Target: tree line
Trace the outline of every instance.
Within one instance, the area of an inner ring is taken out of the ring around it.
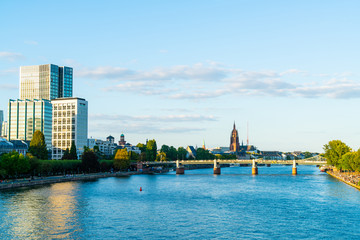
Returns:
[[[355,171],[360,172],[360,149],[356,151],[352,150],[351,148],[341,141],[339,140],[333,140],[326,144],[325,144],[323,148],[324,150],[324,156],[327,160],[327,164],[334,166],[338,169],[342,171],[344,170],[349,171]]]
[[[73,141],[70,149],[66,149],[61,160],[47,160],[50,154],[47,149],[44,134],[40,131],[35,131],[29,146],[28,152],[25,156],[14,151],[0,156],[0,178],[9,178],[27,176],[43,176],[94,172],[118,170],[127,170],[131,167],[131,163],[150,161],[170,161],[194,159],[194,157],[190,156],[185,148],[181,147],[176,149],[174,146],[162,145],[158,152],[156,140],[154,139],[147,141],[146,144],[140,143],[136,145],[141,151],[140,154],[130,151],[128,152],[126,148],[117,150],[112,156],[105,156],[96,145],[92,150],[84,145],[84,151],[78,160],[75,142]],[[236,155],[214,155],[208,150],[201,148],[197,148],[195,159],[201,160],[215,159],[235,159]]]

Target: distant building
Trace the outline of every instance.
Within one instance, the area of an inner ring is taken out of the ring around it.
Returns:
[[[1,130],[2,134],[1,133],[0,137],[7,138],[8,134],[8,123],[7,121],[3,121],[2,124],[2,132]]]
[[[231,133],[230,142],[230,151],[233,152],[238,152],[240,151],[239,138],[238,131],[236,129],[235,123],[234,121],[233,129]]]
[[[25,156],[29,146],[29,141],[15,140],[7,141],[6,139],[2,138],[0,138],[0,154],[7,153],[14,151],[19,152],[17,153],[22,154]]]
[[[114,144],[115,138],[114,137],[110,135],[111,136],[109,136],[105,139],[112,144]]]
[[[47,65],[24,66],[20,67],[20,99],[24,100],[43,99],[51,100],[57,98],[72,97],[73,87],[73,69],[69,67],[60,67],[56,65],[52,64],[45,64]]]
[[[61,159],[65,150],[68,148],[71,148],[72,141],[74,141],[77,148],[77,155],[80,156],[84,150],[84,146],[88,145],[87,141],[88,127],[88,102],[82,98],[73,97],[69,98],[61,98],[52,100],[51,102],[53,106],[53,136],[52,143],[53,147],[52,152],[52,159]]]
[[[192,146],[188,146],[186,149],[187,153],[186,158],[193,157],[191,158],[196,158],[196,151],[194,147]]]
[[[115,152],[120,149],[127,149],[127,152],[130,152],[131,151],[138,154],[141,154],[141,149],[140,151],[139,147],[134,146],[128,143],[124,144],[126,145],[121,145],[116,147],[115,150]]]
[[[126,143],[124,134],[121,134],[120,139],[120,141],[118,143],[119,146],[125,145]]]
[[[91,138],[87,139],[87,147],[91,148],[89,149],[94,149],[95,146],[97,146],[100,152],[108,156],[113,155],[118,144],[114,143],[114,139],[112,136],[108,136],[106,141],[99,139],[95,139]]]
[[[7,140],[20,140],[29,141],[33,138],[33,134],[36,130],[40,130],[44,134],[45,138],[45,142],[48,149],[51,149],[52,137],[52,105],[50,101],[45,99],[41,100],[14,100],[10,99],[8,105],[8,127]]]
[[[262,158],[268,160],[281,160],[283,159],[282,154],[281,152],[277,151],[261,151]]]

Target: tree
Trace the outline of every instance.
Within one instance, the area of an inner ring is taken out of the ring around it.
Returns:
[[[149,140],[146,146],[146,160],[149,161],[155,161],[157,153],[157,147],[156,142],[153,138],[153,140]]]
[[[340,167],[341,163],[342,156],[351,151],[351,148],[341,141],[339,140],[333,140],[326,144],[325,144],[323,148],[325,153],[324,155],[327,160],[327,163],[334,166],[339,167]]]
[[[75,142],[73,139],[70,150],[69,155],[70,160],[76,160],[78,159],[77,155],[77,151],[75,143]]]
[[[208,151],[210,150],[206,150],[202,148],[198,148],[196,151],[196,159],[199,160],[205,160],[214,159],[215,157],[216,156],[212,154]]]
[[[39,159],[47,160],[48,158],[48,153],[45,141],[45,139],[44,135],[41,131],[37,130],[36,130],[33,135],[33,137],[30,143],[29,149],[28,150],[31,154]]]
[[[98,160],[98,156],[96,155],[94,151],[90,150],[86,151],[84,151],[81,157],[81,159],[82,169],[85,171],[96,171],[99,169],[100,165]]]
[[[71,159],[70,156],[69,148],[65,148],[67,149],[65,150],[63,155],[61,159],[63,160],[67,160]]]
[[[125,170],[129,168],[130,166],[130,160],[129,155],[126,148],[122,149],[119,149],[116,154],[114,160],[114,167],[119,170]]]
[[[161,152],[159,153],[158,153],[156,157],[156,161],[159,162],[166,161],[167,159],[166,153],[162,152]]]
[[[139,148],[140,151],[141,149],[141,152],[145,152],[146,150],[146,145],[142,143],[139,143],[135,146]]]
[[[307,158],[311,158],[313,156],[312,153],[311,153],[307,151],[305,152],[304,153],[305,160]]]
[[[21,154],[15,151],[9,153],[1,155],[0,167],[5,171],[2,173],[5,173],[10,176],[16,176],[19,174],[23,174],[28,172],[30,168],[30,166],[29,159]]]
[[[187,152],[185,148],[181,147],[179,147],[177,151],[178,153],[178,159],[181,160],[185,160],[186,158]]]
[[[178,156],[177,157],[178,153],[175,147],[171,146],[169,149],[169,151],[167,155],[168,159],[172,160],[173,161],[177,160]]]

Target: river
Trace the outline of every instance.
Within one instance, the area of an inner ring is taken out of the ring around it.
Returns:
[[[298,166],[298,176],[291,176],[291,166],[272,166],[270,167],[259,167],[259,175],[252,176],[250,167],[221,168],[222,174],[217,176],[212,174],[212,169],[187,170],[184,175],[176,175],[172,172],[162,175],[137,175],[128,177],[99,179],[91,181],[59,183],[38,187],[0,191],[0,239],[172,239],[297,239],[360,239],[360,191],[349,186],[323,173],[313,166]]]

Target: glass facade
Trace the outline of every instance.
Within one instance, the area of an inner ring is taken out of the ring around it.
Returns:
[[[73,69],[69,67],[60,67],[51,63],[46,65],[26,66],[20,67],[20,99],[24,100],[43,99],[51,100],[57,98],[67,97],[71,97],[72,95]]]
[[[52,106],[50,101],[46,100],[10,100],[8,104],[8,137],[7,135],[8,140],[31,140],[35,131],[40,130],[44,134],[47,147],[51,150],[52,134]]]

